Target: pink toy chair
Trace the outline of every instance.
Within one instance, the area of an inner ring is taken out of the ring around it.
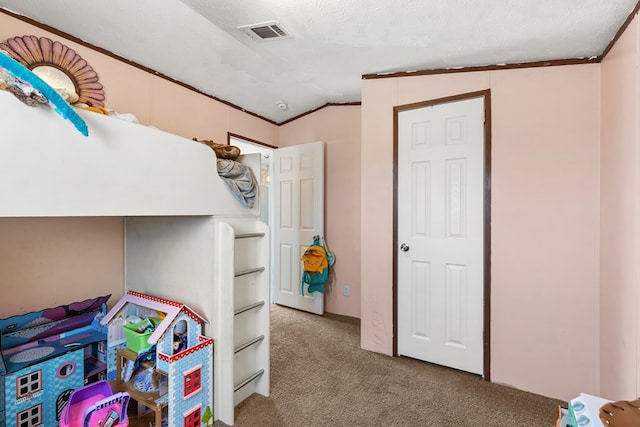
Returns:
[[[129,399],[129,394],[125,392],[113,393],[108,381],[104,380],[89,384],[72,392],[68,403],[65,407],[61,416],[60,423],[60,427],[123,427],[128,426],[127,408]]]

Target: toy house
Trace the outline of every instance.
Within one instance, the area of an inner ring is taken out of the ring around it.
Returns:
[[[7,318],[0,321],[0,427],[57,426],[63,409],[73,391],[87,384],[106,377],[106,328],[98,322],[106,314],[106,305],[109,295]]]
[[[100,322],[108,328],[107,347],[107,375],[114,391],[128,392],[132,400],[137,402],[138,418],[150,410],[154,412],[155,426],[161,427],[163,418],[167,419],[168,425],[178,427],[200,427],[203,416],[211,413],[213,386],[213,340],[202,335],[205,319],[184,304],[129,290]]]

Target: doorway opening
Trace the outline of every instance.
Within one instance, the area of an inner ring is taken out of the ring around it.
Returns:
[[[260,219],[270,227],[271,273],[271,302],[320,315],[324,313],[324,292],[303,292],[301,256],[316,235],[324,236],[324,143],[319,141],[278,148],[236,135],[229,134],[229,144],[239,147],[242,154],[258,153],[262,155],[260,185]]]

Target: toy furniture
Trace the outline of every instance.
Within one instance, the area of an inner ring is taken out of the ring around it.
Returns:
[[[99,319],[106,313],[106,303],[110,296],[105,296],[0,320],[0,426],[29,427],[39,425],[52,426],[57,425],[62,411],[72,393],[87,384],[106,377],[106,328],[99,324]]]
[[[143,392],[136,388],[134,383],[133,388],[130,383],[123,382],[123,365],[131,361],[135,361],[138,354],[129,349],[119,349],[116,350],[117,362],[117,371],[115,385],[116,388],[130,390],[134,395],[137,405],[137,417],[140,418],[146,413],[145,408],[154,412],[155,427],[162,426],[163,410],[168,404],[168,394],[160,395],[160,391],[156,390]],[[159,375],[168,376],[164,372]],[[166,379],[163,381],[166,383]]]
[[[215,346],[211,345],[214,377],[207,389],[215,418],[233,426],[235,405],[254,392],[269,396],[269,261],[270,241],[268,227],[259,221],[261,207],[256,203],[252,209],[239,204],[218,174],[215,153],[206,145],[152,128],[84,110],[76,111],[87,124],[89,136],[85,137],[68,122],[46,107],[27,108],[6,91],[0,91],[0,108],[5,123],[18,125],[5,127],[0,138],[0,169],[6,179],[0,180],[0,217],[55,217],[110,216],[124,217],[125,289],[187,304],[212,322],[201,333],[214,339]],[[180,363],[161,360],[171,353],[169,348],[158,349],[157,370],[163,371]],[[260,176],[260,154],[242,155],[240,160]],[[116,381],[116,351],[111,347],[108,358],[110,380]],[[146,401],[126,389],[138,403]],[[166,378],[176,378],[174,374],[167,371]],[[110,325],[121,320],[112,318]]]
[[[68,404],[66,405],[60,420],[60,427],[123,427],[128,426],[127,410],[129,398],[128,393],[113,393],[108,381],[103,380],[88,385],[76,390],[72,393]]]
[[[108,328],[108,373],[113,389],[128,393],[138,406],[138,418],[148,410],[154,411],[155,427],[161,427],[165,415],[170,425],[179,426],[201,426],[200,421],[206,410],[211,410],[213,381],[213,340],[201,334],[206,320],[187,306],[179,302],[132,291],[128,291],[100,322]]]

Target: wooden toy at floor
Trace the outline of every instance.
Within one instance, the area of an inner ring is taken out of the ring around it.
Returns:
[[[64,409],[60,421],[60,427],[124,427],[128,426],[128,419],[127,412],[129,397],[128,393],[124,392],[113,393],[108,381],[102,380],[77,389],[72,393],[68,403]]]
[[[107,328],[98,322],[106,314],[106,303],[110,296],[102,296],[96,298],[12,317],[0,320],[0,427],[57,426],[63,409],[73,391],[89,383],[106,378],[106,350]]]
[[[154,412],[155,426],[161,427],[165,418],[170,426],[201,427],[204,415],[211,412],[213,391],[213,340],[202,335],[205,319],[182,303],[129,290],[100,322],[108,327],[107,352],[108,377],[114,390],[126,392],[137,402],[138,417],[145,415],[149,410]]]

